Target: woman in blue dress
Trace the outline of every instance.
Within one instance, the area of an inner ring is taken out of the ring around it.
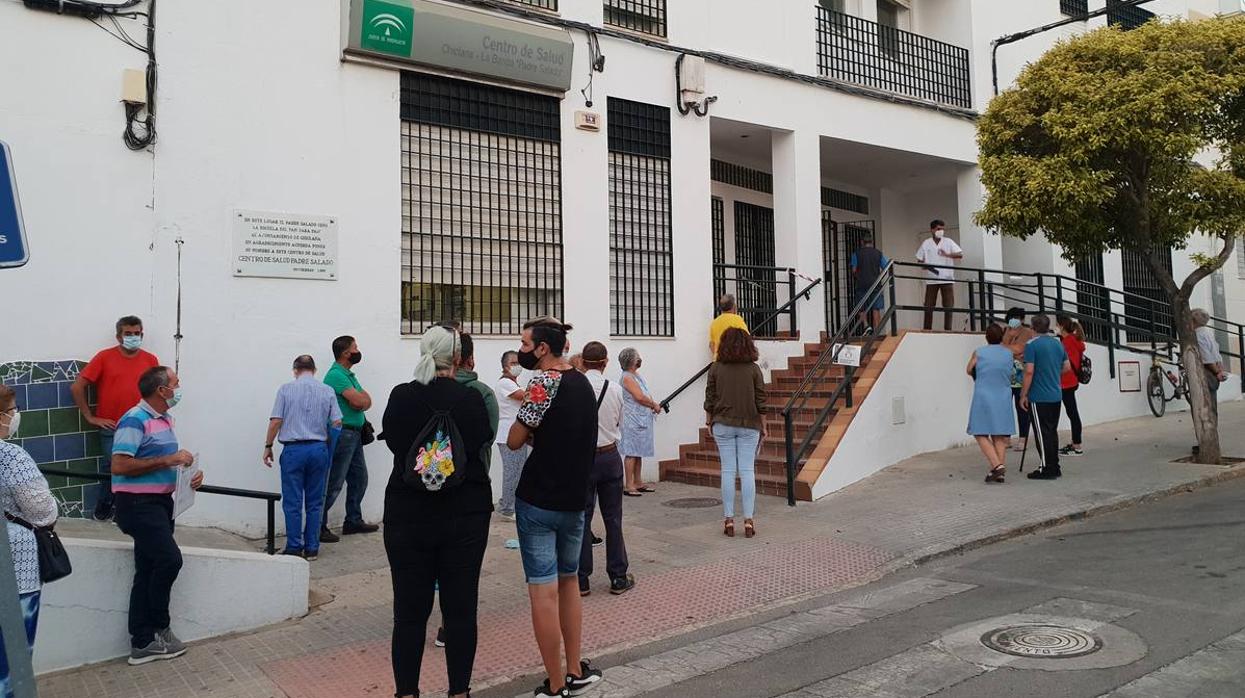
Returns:
[[[624,458],[624,495],[635,497],[647,493],[656,492],[654,488],[643,482],[641,475],[643,458],[652,458],[655,453],[654,443],[655,415],[662,410],[649,391],[646,383],[638,372],[643,362],[638,351],[629,347],[622,350],[619,355],[622,372],[621,381],[624,401],[619,448],[620,453]]]
[[[985,332],[987,344],[975,350],[967,366],[967,372],[975,381],[969,417],[967,433],[974,436],[990,467],[985,479],[987,483],[1004,483],[1006,456],[1010,438],[1014,433],[1011,393],[1011,381],[1013,370],[1013,353],[1001,344],[1004,332],[1000,326],[991,324]]]

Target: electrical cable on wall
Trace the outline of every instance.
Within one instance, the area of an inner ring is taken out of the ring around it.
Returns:
[[[124,107],[126,125],[123,134],[123,141],[130,150],[143,150],[152,145],[156,137],[155,105],[157,81],[157,65],[155,51],[155,12],[156,0],[120,0],[111,3],[86,0],[22,0],[26,8],[84,18],[124,44],[147,55],[147,62],[145,74],[145,103],[125,102]],[[118,19],[140,19],[145,20],[146,44],[141,44],[131,36]],[[147,12],[131,10],[144,2],[148,3]],[[112,30],[99,20],[106,17],[112,25]]]
[[[593,87],[594,73],[604,71],[605,57],[601,51],[599,41],[596,33],[592,31],[586,31],[589,59],[588,84],[580,91],[584,98],[586,107],[593,108]]]

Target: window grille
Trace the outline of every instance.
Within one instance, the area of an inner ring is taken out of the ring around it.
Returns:
[[[1126,4],[1118,0],[1107,0],[1107,16],[1109,25],[1120,26],[1124,31],[1138,28],[1155,17],[1154,13],[1137,6]]]
[[[867,196],[863,196],[827,187],[821,187],[821,202],[822,206],[849,211],[865,215],[869,215],[869,200]]]
[[[1071,17],[1077,17],[1086,15],[1089,11],[1088,4],[1088,0],[1060,0],[1060,10],[1062,14]]]
[[[611,335],[616,336],[674,336],[674,305],[670,169],[670,113],[668,108],[610,97],[608,103],[608,122],[610,225]]]
[[[773,193],[773,178],[770,173],[721,160],[711,160],[711,180],[764,193]]]
[[[1109,290],[1105,287],[1103,259],[1101,254],[1076,261],[1075,269],[1076,278],[1087,283],[1077,283],[1077,306],[1076,311],[1080,317],[1079,320],[1087,337],[1095,342],[1104,343],[1111,339],[1111,330],[1106,322],[1110,315],[1110,299]]]
[[[563,277],[559,101],[555,98],[423,74],[405,73],[401,77],[402,219],[401,331],[405,334],[422,333],[432,323],[459,320],[467,332],[479,335],[518,335],[525,320],[544,314],[563,316]]]
[[[1238,278],[1245,280],[1245,235],[1237,237],[1234,253],[1236,258],[1238,274]]]
[[[608,25],[664,38],[667,31],[666,0],[604,0],[604,23]]]
[[[735,261],[738,278],[737,287],[738,307],[754,335],[760,337],[772,337],[777,335],[777,321],[760,324],[777,310],[777,272],[775,268],[775,232],[774,213],[772,208],[736,201],[734,206],[735,226]]]
[[[558,0],[505,0],[508,2],[515,4],[525,5],[556,12],[558,9]]]
[[[1170,304],[1166,293],[1155,278],[1144,258],[1133,250],[1122,250],[1123,288],[1125,295],[1125,324],[1139,331],[1127,333],[1127,342],[1149,342],[1152,338],[1161,341],[1165,337],[1174,337],[1170,313]],[[1166,270],[1171,274],[1172,264],[1170,249],[1161,254],[1161,261]]]
[[[725,264],[725,236],[724,203],[720,197],[711,197],[712,262],[715,266]],[[714,295],[715,303],[725,292],[725,282],[715,274],[714,283]]]

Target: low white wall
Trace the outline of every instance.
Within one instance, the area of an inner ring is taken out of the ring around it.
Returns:
[[[182,547],[183,566],[173,589],[170,611],[172,629],[182,640],[191,641],[250,629],[305,615],[308,609],[309,563],[297,557]],[[73,565],[73,575],[44,587],[34,659],[35,673],[64,669],[127,655],[130,647],[127,626],[129,596],[134,570],[131,543],[63,538]]]
[[[916,455],[974,443],[966,431],[973,384],[965,372],[970,353],[985,342],[979,334],[939,334],[907,333],[861,406],[813,489],[814,498],[825,496],[889,466]],[[1078,390],[1078,406],[1085,426],[1149,414],[1144,392],[1120,393],[1118,380],[1111,377],[1106,347],[1090,345],[1087,352],[1094,363],[1094,378]],[[1219,388],[1220,402],[1241,399],[1240,380],[1235,376]],[[1143,385],[1151,362],[1147,356],[1117,350],[1115,361],[1140,361]],[[894,400],[903,399],[903,424],[893,424]],[[1183,400],[1169,403],[1168,413],[1188,409]],[[1070,427],[1065,414],[1060,424],[1063,431]],[[1085,445],[1091,450],[1094,445],[1091,437]]]

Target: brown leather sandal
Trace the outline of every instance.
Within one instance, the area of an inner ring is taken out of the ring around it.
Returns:
[[[993,467],[986,476],[984,481],[987,483],[1004,483],[1006,469],[1005,465],[1001,464],[1000,465]]]
[[[727,518],[724,522],[724,534],[728,537],[735,537],[735,526],[733,518]]]
[[[755,536],[755,527],[754,523],[752,519],[746,519],[744,523],[745,535],[746,538],[751,538]]]

